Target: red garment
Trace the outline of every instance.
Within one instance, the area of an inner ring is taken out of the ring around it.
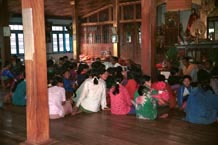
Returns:
[[[138,86],[137,82],[133,79],[129,79],[126,85],[125,86],[125,87],[127,90],[129,94],[131,100],[134,100],[134,94],[138,88]]]
[[[162,99],[163,99],[163,100],[168,102],[169,103],[169,107],[171,108],[175,108],[176,104],[176,99],[175,95],[174,95],[172,90],[169,84],[162,81],[158,82],[156,82],[152,84],[151,88],[152,88],[158,91],[159,92],[158,95],[155,95],[155,99],[156,97]]]
[[[131,109],[131,104],[132,106],[131,102],[130,97],[128,93],[128,92],[125,87],[120,84],[119,85],[119,93],[115,95],[113,94],[114,88],[114,87],[111,88],[109,94],[110,94],[111,106],[111,113],[113,114],[120,115],[124,115],[128,114]]]

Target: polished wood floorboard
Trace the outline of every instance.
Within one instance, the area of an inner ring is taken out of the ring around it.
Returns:
[[[211,125],[198,125],[189,123],[182,121],[184,114],[178,111],[171,111],[169,118],[165,119],[160,119],[153,121],[140,120],[135,118],[135,116],[121,116],[111,115],[110,112],[103,112],[92,114],[80,114],[76,116],[69,116],[65,118],[56,120],[50,120],[50,128],[51,138],[58,142],[53,145],[218,145],[218,122]],[[16,145],[20,143],[25,141],[26,137],[26,122],[25,107],[18,107],[10,105],[5,105],[4,109],[0,109],[0,145]]]

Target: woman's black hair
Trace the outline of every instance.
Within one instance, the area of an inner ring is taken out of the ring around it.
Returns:
[[[141,85],[138,90],[138,94],[141,96],[145,94],[149,91],[149,88],[145,87],[147,86]]]
[[[47,67],[52,67],[54,64],[53,60],[49,59],[47,62]]]
[[[119,85],[122,81],[124,79],[120,76],[117,76],[114,80],[115,87],[112,93],[113,93],[113,95],[119,94]]]
[[[123,77],[122,71],[122,67],[120,66],[118,66],[114,68],[115,70],[115,74],[114,72],[115,75],[113,76],[118,77]]]
[[[116,68],[112,67],[109,67],[107,70],[107,72],[113,76],[115,76],[116,72]]]
[[[84,69],[88,69],[89,68],[88,64],[84,63],[80,63],[78,67],[77,74],[81,74],[81,73]]]
[[[91,76],[95,79],[94,80],[93,82],[96,86],[98,83],[99,76],[101,72],[100,69],[94,68],[92,70],[91,68],[90,75]]]
[[[192,81],[192,79],[190,75],[184,75],[182,79],[183,82],[185,79],[190,79],[188,80]]]
[[[129,80],[130,79],[134,79],[134,72],[132,71],[127,71],[127,79]]]
[[[157,76],[157,80],[160,81],[165,81],[165,76],[160,74]]]
[[[119,58],[115,56],[111,56],[111,58],[113,61],[118,62]]]
[[[127,71],[127,79],[133,79],[138,83],[140,83],[140,79],[138,78],[141,78],[142,74],[143,74],[141,68],[141,66],[139,65],[135,65],[131,66],[131,69],[129,69],[128,73]]]
[[[116,69],[117,74],[118,73],[122,73],[123,69],[122,66],[117,66]]]
[[[76,69],[77,67],[77,63],[76,62],[72,62],[71,64],[70,62],[69,68],[72,69]]]
[[[200,88],[201,88],[205,91],[209,91],[209,90],[213,93],[215,93],[213,89],[210,85],[210,80],[211,78],[207,71],[203,70],[199,70],[197,74],[199,83],[200,84]]]
[[[151,77],[147,75],[143,75],[140,79],[139,83],[141,84],[139,85],[144,85],[144,83],[151,80]]]
[[[102,68],[100,69],[99,70],[99,75],[101,75],[105,73],[106,71],[106,69]]]
[[[91,66],[92,69],[105,69],[105,65],[103,64],[99,61],[96,61],[92,63]]]
[[[63,75],[68,71],[69,73],[69,70],[65,68],[65,69],[62,70],[62,75]]]
[[[180,70],[176,67],[172,67],[171,71],[170,69],[170,74],[173,76],[177,74],[179,71]]]
[[[94,81],[93,81],[96,86],[98,83],[98,78],[96,77],[94,77]]]
[[[53,79],[52,84],[52,86],[54,86],[58,84],[59,83],[63,83],[63,78],[59,76],[55,76]]]

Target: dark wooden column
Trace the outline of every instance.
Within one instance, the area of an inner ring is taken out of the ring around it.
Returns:
[[[4,36],[3,32],[3,28],[9,26],[9,21],[8,4],[8,0],[1,0],[0,3],[0,43],[1,55],[2,65],[4,65],[5,61],[9,61],[10,59],[10,36]]]
[[[120,55],[119,46],[120,42],[119,37],[120,39],[119,32],[119,0],[114,0],[113,7],[113,26],[116,31],[116,32],[118,36],[118,42],[114,43],[113,44],[113,54],[114,56],[118,56]]]
[[[156,0],[141,0],[141,7],[142,5],[141,11],[142,19],[141,26],[142,36],[141,34],[142,39],[142,43],[141,58],[141,63],[143,71],[146,74],[152,76],[153,79],[155,76],[155,49],[156,51],[155,44],[155,40],[156,22]]]
[[[27,122],[27,140],[24,144],[42,144],[49,143],[50,141],[48,106],[47,76],[46,57],[46,48],[45,33],[44,10],[44,0],[22,0],[22,14],[24,30],[24,36],[25,58],[26,75],[27,89],[27,106],[26,108],[27,114],[26,118]]]
[[[75,59],[79,60],[80,46],[80,41],[79,37],[80,39],[79,32],[79,28],[78,13],[78,9],[77,11],[78,5],[77,7],[78,3],[78,0],[74,0],[74,3],[72,3],[73,8],[72,9],[72,29],[73,33],[72,31],[73,37],[72,35],[73,41],[73,55],[74,59]]]

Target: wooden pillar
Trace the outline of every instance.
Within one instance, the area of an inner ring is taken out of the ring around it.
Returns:
[[[8,4],[8,0],[1,0],[0,3],[0,45],[1,53],[2,67],[6,61],[10,61],[10,36],[4,36],[3,28],[9,26],[9,21]]]
[[[46,59],[46,48],[45,33],[44,10],[44,0],[22,0],[22,14],[24,30],[24,36],[25,58],[26,75],[27,89],[27,105],[26,109],[27,113],[26,117],[27,123],[27,140],[24,144],[45,144],[50,143],[49,121],[48,108],[47,74]]]
[[[119,28],[119,0],[114,0],[113,7],[114,8],[113,11],[113,18],[114,18],[113,22],[113,26],[116,31],[118,38],[118,42],[114,43],[113,44],[113,55],[116,56],[120,56],[120,52],[119,47],[120,42],[119,37],[120,39]]]
[[[156,51],[155,44],[155,40],[156,22],[156,0],[141,0],[141,10],[142,19],[141,26],[141,30],[142,36],[141,34],[142,39],[142,43],[141,58],[141,63],[144,74],[150,75],[153,79],[155,76],[155,49]]]
[[[74,2],[72,10],[72,16],[73,14],[72,21],[72,26],[73,30],[72,28],[73,33],[72,31],[73,37],[72,35],[73,41],[73,55],[74,59],[80,60],[79,59],[80,51],[80,41],[79,37],[80,39],[79,32],[79,28],[78,13],[78,9],[77,11],[78,6],[77,6],[78,4],[78,0],[74,0]]]

